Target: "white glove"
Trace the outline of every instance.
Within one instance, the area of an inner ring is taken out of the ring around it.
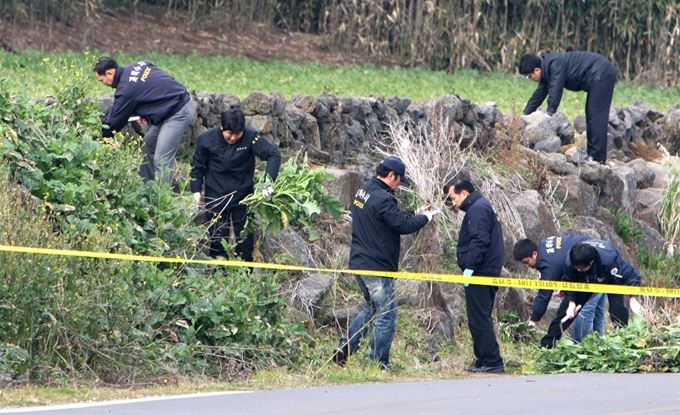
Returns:
[[[430,222],[434,216],[435,215],[441,212],[441,210],[439,209],[430,209],[423,211],[421,214],[426,216],[428,218],[428,222]]]
[[[193,193],[193,203],[197,206],[201,206],[202,198],[202,196],[200,192],[197,192]]]
[[[422,206],[413,213],[416,215],[424,215],[424,212],[430,209],[430,205],[425,205],[427,206]]]
[[[637,315],[642,316],[643,309],[641,305],[635,296],[631,296],[629,299],[629,307],[631,312]]]
[[[269,199],[272,195],[274,193],[274,189],[271,185],[267,187],[262,191],[262,194],[265,199]]]
[[[538,323],[532,320],[528,320],[530,321],[527,321],[527,325],[530,327],[536,327],[537,324]]]
[[[576,306],[575,302],[571,301],[570,301],[564,317],[562,318],[561,322],[563,323],[569,320],[569,319],[573,319],[581,308],[581,305]]]
[[[471,277],[473,275],[474,271],[474,270],[465,268],[463,272],[463,276],[467,277]],[[466,283],[465,282],[464,287],[468,287],[470,285]]]

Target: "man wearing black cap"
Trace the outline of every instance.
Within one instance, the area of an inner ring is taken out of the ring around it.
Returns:
[[[352,220],[352,239],[349,263],[349,268],[358,270],[397,271],[400,252],[400,235],[414,233],[426,225],[437,211],[427,210],[415,215],[400,209],[393,192],[402,183],[409,185],[410,181],[406,174],[406,165],[397,157],[386,157],[376,168],[376,176],[369,180],[356,194],[351,208]],[[342,337],[332,359],[343,367],[349,355],[358,351],[361,338],[368,333],[370,321],[374,321],[370,344],[370,357],[384,369],[388,367],[390,350],[396,325],[397,316],[394,298],[394,279],[387,277],[356,276],[356,281],[363,294],[366,302],[349,327],[348,337]]]
[[[541,105],[544,99],[548,97],[547,113],[551,115],[555,113],[560,103],[564,88],[574,91],[587,91],[586,105],[587,139],[587,152],[589,159],[604,164],[607,159],[607,138],[609,114],[614,88],[617,78],[617,72],[612,63],[603,56],[590,52],[573,51],[564,53],[548,53],[542,58],[532,54],[526,54],[521,57],[519,64],[519,73],[539,84],[535,91],[529,100],[524,110],[525,115],[532,113]]]
[[[115,89],[114,102],[104,121],[108,126],[102,130],[103,137],[108,137],[125,126],[130,116],[134,114],[143,117],[151,126],[144,137],[144,151],[146,163],[140,167],[140,175],[146,180],[158,179],[170,183],[175,163],[175,158],[182,136],[193,121],[194,112],[190,97],[185,87],[149,62],[141,61],[121,68],[114,59],[109,57],[100,57],[92,68],[96,78],[105,85]]]
[[[248,214],[247,207],[239,203],[248,195],[253,193],[255,164],[255,156],[267,162],[266,172],[273,181],[277,178],[281,162],[280,152],[275,146],[259,136],[259,131],[245,126],[245,114],[239,109],[232,109],[222,113],[220,127],[213,128],[198,136],[192,162],[190,189],[194,194],[194,203],[200,206],[203,201],[201,190],[205,184],[205,207],[214,217],[218,215],[218,220],[212,225],[209,231],[211,235],[210,256],[226,256],[221,240],[228,239],[232,225],[237,241],[236,252],[244,261],[253,261],[254,236],[249,233],[240,241],[240,235],[245,225]],[[275,190],[270,186],[264,191],[267,198]]]
[[[465,276],[499,276],[504,262],[504,246],[501,226],[491,204],[475,189],[473,184],[467,179],[457,179],[445,185],[444,190],[456,208],[465,212],[457,242],[457,263]],[[492,313],[497,287],[470,284],[465,286],[466,308],[469,328],[472,336],[475,361],[466,371],[477,373],[504,373],[504,365],[496,338],[492,318]]]

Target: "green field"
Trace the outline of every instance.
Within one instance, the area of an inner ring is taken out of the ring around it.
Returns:
[[[504,111],[521,112],[536,84],[520,76],[497,73],[483,74],[473,70],[459,71],[453,74],[422,69],[389,68],[370,66],[331,67],[318,64],[302,64],[287,62],[260,63],[245,58],[186,56],[159,54],[141,56],[116,55],[120,65],[143,59],[150,60],[187,86],[190,90],[198,92],[221,92],[234,94],[242,98],[255,91],[267,93],[278,92],[289,98],[298,95],[317,95],[328,92],[341,96],[392,96],[407,97],[415,101],[429,100],[447,94],[456,94],[477,104],[493,101]],[[48,53],[30,51],[13,54],[0,53],[0,75],[8,80],[12,92],[25,91],[35,98],[51,94],[55,77],[42,63],[43,59],[63,60],[64,70],[89,70],[97,54],[65,53]],[[647,102],[655,109],[665,112],[672,106],[680,103],[680,89],[653,88],[621,82],[615,87],[614,106],[627,106],[637,99]],[[583,113],[586,94],[565,91],[559,110],[572,118]],[[113,90],[98,84],[93,76],[89,88],[92,95],[105,95]]]

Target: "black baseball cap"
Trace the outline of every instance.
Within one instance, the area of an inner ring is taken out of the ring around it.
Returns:
[[[384,159],[381,164],[388,169],[396,173],[400,177],[403,184],[408,185],[414,184],[411,178],[406,175],[406,167],[403,161],[399,157],[393,156],[389,156]]]

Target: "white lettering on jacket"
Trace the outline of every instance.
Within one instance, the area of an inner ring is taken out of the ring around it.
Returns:
[[[367,202],[371,195],[363,189],[359,189],[355,195],[355,198],[353,202],[353,205],[361,209],[363,209],[365,205],[366,201]]]

